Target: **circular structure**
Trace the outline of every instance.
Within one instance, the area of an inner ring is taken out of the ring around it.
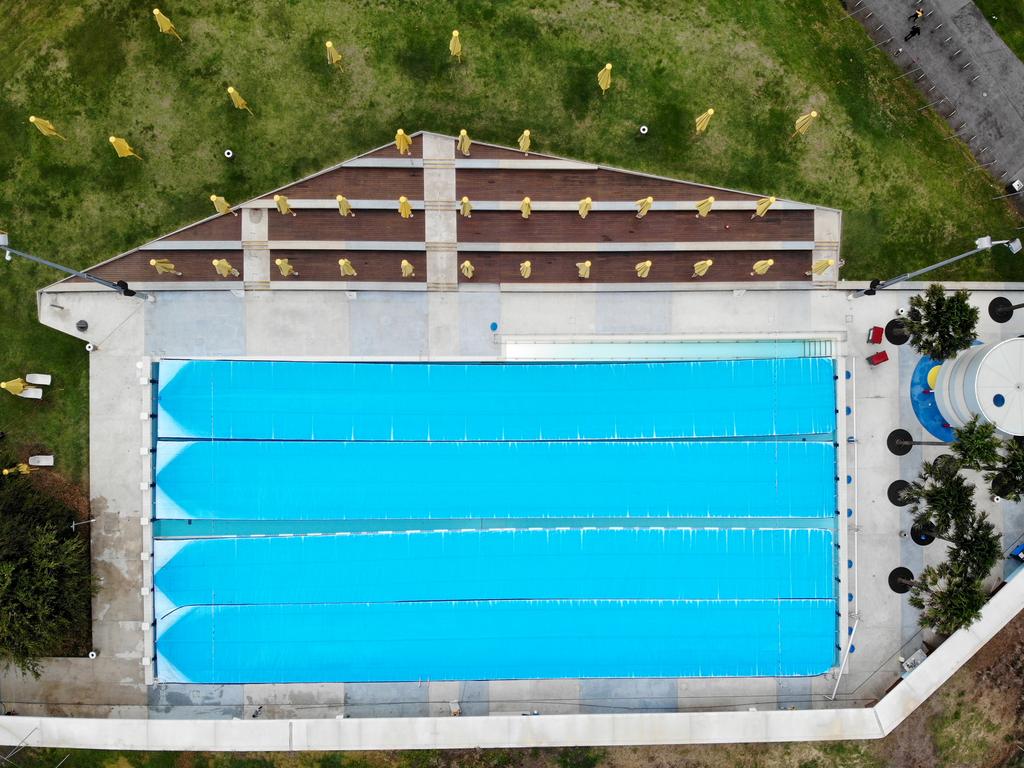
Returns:
[[[915,524],[911,527],[910,534],[911,539],[917,544],[921,546],[926,546],[932,543],[936,537],[936,529],[933,523],[925,523],[921,525]]]
[[[489,327],[492,332],[496,332],[498,329],[498,323],[496,322],[491,322]]]
[[[649,130],[647,125],[641,125],[639,128],[639,132],[641,136],[646,136]]]
[[[992,423],[1001,434],[1012,436],[1024,436],[1024,338],[1014,337],[995,344],[985,344],[974,346],[942,365],[935,388],[935,396],[939,410],[949,423],[956,427],[964,425],[976,415],[984,422]]]
[[[226,159],[231,159],[235,156],[234,155],[233,151],[230,149],[226,149],[223,154]]]
[[[888,341],[895,345],[902,345],[909,341],[910,336],[903,321],[899,317],[888,322],[885,328],[885,336]]]
[[[889,451],[893,454],[899,456],[905,455],[910,452],[913,446],[913,439],[911,435],[907,430],[901,429],[896,429],[891,432],[887,438],[887,446]]]
[[[998,323],[1004,323],[1009,321],[1013,316],[1014,312],[1012,303],[1009,299],[1000,296],[993,299],[990,303],[988,308],[988,312],[991,319]]]
[[[80,320],[76,322],[76,329],[80,332],[84,333],[88,328],[88,322],[84,320]]]
[[[890,484],[887,491],[887,495],[890,502],[897,506],[905,506],[911,502],[902,495],[906,489],[910,487],[910,483],[904,480],[897,480]]]
[[[910,591],[912,582],[914,577],[912,572],[908,568],[902,567],[897,567],[891,571],[888,577],[888,583],[891,590],[898,594],[904,594]]]

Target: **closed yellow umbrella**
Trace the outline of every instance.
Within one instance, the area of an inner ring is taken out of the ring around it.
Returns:
[[[402,277],[404,278],[415,277],[414,267],[408,260],[402,259],[400,264]]]
[[[527,196],[522,199],[520,207],[521,214],[523,219],[529,219],[531,215],[532,211],[532,202],[530,197]]]
[[[756,217],[763,217],[771,206],[776,202],[776,198],[773,196],[758,199],[756,205],[755,212],[751,217],[752,220]]]
[[[231,276],[235,277],[239,276],[239,272],[225,259],[212,259],[212,264],[217,272],[222,277],[227,277]]]
[[[459,135],[457,149],[465,156],[470,156],[470,150],[472,142],[468,135],[467,129],[461,129]]]
[[[401,156],[402,155],[411,154],[412,140],[400,127],[396,133],[394,142]]]
[[[531,261],[527,260],[520,263],[520,269],[519,269],[521,276],[525,279],[530,279],[532,272],[532,265]]]
[[[607,91],[610,89],[612,76],[612,63],[607,63],[599,72],[597,76],[597,80],[602,92],[602,95],[606,95]]]
[[[449,45],[450,55],[457,58],[457,59],[461,64],[462,45],[459,30],[453,30]]]
[[[237,216],[237,212],[231,210],[231,207],[224,197],[213,194],[211,194],[210,199],[218,213],[224,215],[230,213]]]
[[[289,215],[296,216],[297,214],[291,209],[289,201],[285,195],[275,194],[273,198],[275,204],[279,212],[283,215]]]
[[[471,279],[474,275],[475,269],[473,265],[469,260],[464,260],[460,266],[460,270],[467,279]]]
[[[820,259],[813,262],[811,269],[805,273],[806,276],[821,275],[834,265],[835,261],[832,259]]]
[[[352,277],[357,276],[357,272],[352,265],[349,259],[345,258],[337,260],[342,277]]]
[[[247,102],[233,86],[228,86],[227,92],[235,108],[239,109],[243,109],[249,112],[251,116],[253,113]]]
[[[342,56],[336,49],[332,41],[328,40],[325,44],[327,58],[329,65],[333,66],[340,65],[342,61]]]
[[[652,207],[654,199],[651,195],[647,197],[636,201],[638,211],[636,215],[637,220],[645,217]]]
[[[336,198],[340,215],[343,217],[349,217],[347,216],[355,217],[355,214],[349,202],[345,196],[338,194]]]
[[[472,206],[468,196],[463,196],[460,201],[460,214],[464,217],[471,218],[472,214]]]
[[[154,8],[152,12],[160,32],[175,37],[179,42],[183,42],[181,37],[168,17],[161,12],[159,8]]]
[[[635,270],[638,277],[644,279],[648,277],[652,266],[652,260],[645,260],[647,261],[640,262],[635,265]]]
[[[702,277],[706,274],[713,264],[713,259],[706,259],[696,262],[694,265],[694,271],[691,278]]]
[[[584,279],[588,279],[590,275],[592,263],[589,259],[585,261],[576,263],[576,265],[578,272],[578,277]]]
[[[295,270],[293,266],[287,258],[275,258],[275,264],[283,277],[298,276],[299,273]]]
[[[819,115],[817,111],[812,110],[811,112],[799,116],[795,123],[795,130],[791,137],[792,138],[799,134],[802,135],[806,133],[810,127],[812,123]]]
[[[707,216],[711,210],[715,201],[715,196],[710,196],[696,203],[697,212],[696,217],[703,218]]]
[[[592,208],[592,198],[588,196],[579,201],[578,210],[579,214],[582,219],[586,219]]]
[[[33,115],[29,117],[29,122],[33,125],[45,136],[52,137],[56,137],[66,141],[66,137],[59,133],[51,122],[45,119]]]
[[[142,159],[132,148],[124,138],[114,136],[110,136],[109,141],[115,150],[119,158],[135,157],[141,160]]]
[[[531,132],[529,129],[525,129],[518,139],[518,145],[521,151],[528,155],[531,145]]]
[[[766,259],[764,260],[760,260],[754,263],[753,270],[750,274],[751,276],[755,275],[765,275],[774,263],[774,259]]]
[[[173,274],[177,276],[182,276],[181,272],[176,270],[175,264],[166,259],[151,259],[149,262],[150,266],[154,267],[158,274]]]
[[[403,195],[398,199],[398,209],[402,218],[407,219],[411,218],[413,216],[412,209],[407,197]]]
[[[710,108],[696,118],[695,123],[696,133],[700,134],[706,131],[715,112],[714,108]]]
[[[1,471],[3,476],[7,476],[15,474],[27,475],[34,471],[38,471],[38,467],[32,467],[25,463],[17,463],[16,465],[10,468],[5,468]]]
[[[12,380],[0,382],[0,388],[14,395],[21,395],[26,389],[30,388],[26,381],[21,377]]]

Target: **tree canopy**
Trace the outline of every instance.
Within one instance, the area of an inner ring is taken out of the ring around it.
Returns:
[[[920,353],[938,361],[954,358],[957,353],[970,347],[975,338],[979,312],[970,302],[970,292],[961,289],[948,294],[941,284],[931,284],[924,294],[910,298],[911,311],[904,322],[910,337],[911,344]]]
[[[91,575],[87,540],[71,529],[75,511],[59,500],[39,491],[31,476],[12,475],[0,478],[0,664],[10,663],[27,672],[38,674],[42,657],[70,653],[84,634],[88,638],[90,605],[95,583]],[[7,466],[10,457],[0,457]]]
[[[1000,450],[1002,442],[996,434],[996,429],[994,424],[987,422],[980,422],[976,414],[969,422],[955,430],[956,440],[949,446],[963,468],[974,470],[990,470],[1000,463],[1001,457]]]
[[[921,626],[928,627],[944,635],[948,635],[976,621],[987,598],[980,580],[973,578],[961,567],[950,562],[945,562],[938,566],[927,566],[912,584],[909,601],[912,606],[920,610],[919,622]]]

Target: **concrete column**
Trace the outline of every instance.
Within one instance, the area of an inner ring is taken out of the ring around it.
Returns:
[[[431,357],[458,355],[458,272],[456,190],[455,173],[455,143],[451,138],[432,134],[423,134],[423,160],[425,235],[428,299],[428,350]]]
[[[268,210],[254,208],[242,209],[241,237],[243,250],[243,278],[246,289],[269,289],[270,273],[270,252],[268,246]]]

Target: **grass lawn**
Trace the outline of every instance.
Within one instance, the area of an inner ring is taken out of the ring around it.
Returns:
[[[982,233],[1003,238],[1021,223],[1004,203],[991,201],[997,190],[935,116],[917,109],[923,102],[863,33],[834,0],[722,0],[665,4],[644,0],[436,1],[394,4],[333,0],[265,0],[256,4],[202,0],[161,5],[185,38],[184,45],[159,33],[147,6],[130,0],[7,0],[0,22],[0,133],[0,165],[7,173],[0,191],[0,228],[10,231],[12,246],[84,267],[205,215],[212,191],[236,202],[391,140],[397,127],[454,132],[465,126],[475,139],[510,144],[528,126],[540,151],[843,208],[847,278],[885,277],[965,250]],[[62,470],[83,481],[86,468],[86,357],[81,344],[36,325],[33,290],[57,276],[24,264],[0,265],[0,299],[5,325],[0,354],[0,377],[18,376],[30,369],[54,373],[58,385],[41,404],[0,397],[0,425],[16,444],[40,443],[57,450]],[[1001,251],[960,263],[939,278],[1024,280],[1024,264]],[[814,107],[823,115],[805,138],[789,140],[795,116]],[[30,113],[52,119],[69,140],[46,139],[27,123]],[[106,139],[111,133],[126,137],[145,160],[118,160]],[[710,131],[698,141],[692,137],[692,119],[711,105],[717,110]],[[614,84],[607,98],[600,97],[595,74],[607,60],[614,63]],[[346,60],[341,72],[327,68],[323,43],[330,37]],[[256,117],[232,108],[224,89],[231,83],[249,101]],[[462,65],[450,60],[446,43],[457,26],[465,45]],[[639,123],[651,126],[647,139],[636,138]],[[227,146],[237,154],[231,163],[221,156]]]
[[[1024,60],[1024,4],[1019,0],[976,0],[976,4],[988,21],[1008,46],[1020,59]]]

